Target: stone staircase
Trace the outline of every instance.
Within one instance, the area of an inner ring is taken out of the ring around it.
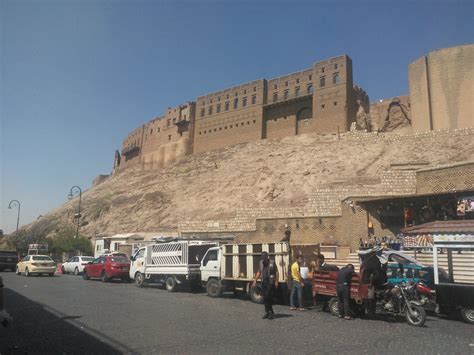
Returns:
[[[453,251],[453,261],[454,281],[459,282],[474,283],[474,251],[462,251],[461,254]],[[340,267],[347,265],[349,263],[353,264],[358,271],[359,267],[359,259],[357,253],[352,253],[345,259],[341,259],[327,260],[329,264],[334,264]],[[429,265],[433,264],[432,251],[418,252],[416,254],[412,251],[405,251],[404,253],[414,258],[423,264]],[[447,253],[438,254],[438,262],[439,266],[447,271],[448,270]]]

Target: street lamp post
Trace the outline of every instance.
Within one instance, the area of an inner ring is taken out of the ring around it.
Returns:
[[[18,235],[19,225],[20,214],[20,210],[21,206],[20,201],[16,200],[10,200],[8,208],[11,209],[13,208],[11,207],[16,205],[16,206],[18,210],[17,213],[17,218],[16,231],[16,235]]]
[[[80,187],[78,186],[74,186],[72,187],[71,188],[68,197],[69,200],[72,200],[74,194],[78,194],[79,196],[78,210],[76,214],[75,213],[74,218],[77,218],[77,224],[76,233],[76,237],[79,237],[80,218],[81,216],[81,203],[82,191]]]

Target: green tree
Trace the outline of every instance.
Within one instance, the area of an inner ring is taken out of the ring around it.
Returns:
[[[52,237],[48,238],[49,249],[52,254],[56,257],[61,257],[64,253],[71,254],[75,254],[79,253],[90,255],[92,252],[92,245],[90,241],[86,238],[80,235],[77,237],[75,237],[75,229],[68,226],[66,226],[57,231]]]

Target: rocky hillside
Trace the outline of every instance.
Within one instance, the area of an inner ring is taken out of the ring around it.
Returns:
[[[295,206],[304,204],[309,194],[317,188],[346,184],[353,185],[378,183],[381,172],[390,168],[391,164],[415,163],[424,162],[431,166],[474,159],[474,129],[454,132],[441,132],[418,135],[400,136],[390,133],[379,134],[349,133],[341,135],[340,139],[335,135],[304,135],[285,138],[279,141],[267,140],[234,146],[223,150],[191,156],[174,165],[162,170],[142,171],[138,168],[116,174],[83,193],[82,233],[89,236],[130,232],[143,232],[176,231],[178,221],[232,218],[239,207],[267,207]],[[33,234],[44,235],[50,234],[62,225],[72,222],[74,209],[77,204],[77,198],[50,212],[41,219],[25,227]]]

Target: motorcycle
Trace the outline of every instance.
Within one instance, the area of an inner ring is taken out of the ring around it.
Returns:
[[[417,281],[419,282],[414,283],[413,288],[410,290],[413,294],[413,298],[419,302],[426,310],[435,312],[439,314],[439,307],[436,301],[435,293],[426,283],[422,281]]]
[[[397,316],[404,316],[410,325],[419,327],[423,326],[426,320],[426,312],[421,301],[417,300],[415,295],[416,291],[416,284],[398,284],[375,293],[373,302],[369,307],[368,314],[375,314],[375,306],[378,305],[384,313],[391,314]]]

